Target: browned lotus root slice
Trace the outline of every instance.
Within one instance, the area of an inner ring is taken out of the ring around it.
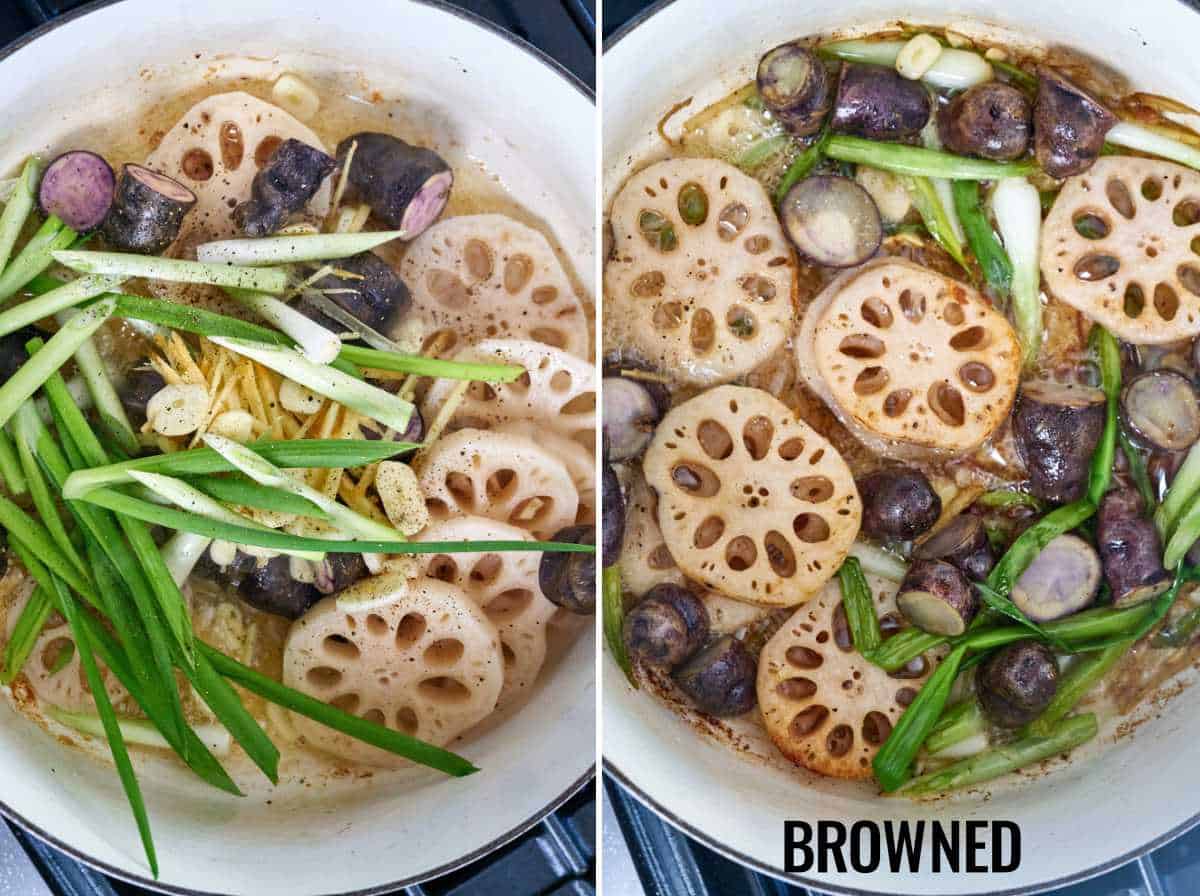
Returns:
[[[594,365],[566,352],[533,340],[493,339],[460,349],[452,359],[460,362],[509,364],[523,367],[526,373],[514,381],[503,383],[473,382],[451,419],[451,425],[486,429],[513,421],[533,421],[538,427],[548,429],[573,439],[594,452],[596,422],[597,384]],[[438,379],[429,387],[422,408],[424,418],[431,421],[456,387],[456,380]]]
[[[531,438],[519,435],[466,428],[443,437],[433,444],[414,464],[432,518],[439,520],[455,515],[478,515],[512,524],[544,540],[575,521],[579,503],[578,491],[564,463]]]
[[[762,390],[722,385],[674,407],[660,423],[642,464],[648,484],[659,494],[658,518],[666,544],[685,576],[731,597],[769,606],[789,606],[808,600],[839,567],[858,531],[862,507],[850,470],[834,447],[781,402]]]
[[[498,554],[464,553],[419,555],[425,575],[452,584],[478,605],[497,628],[502,644],[504,667],[504,684],[499,700],[501,707],[529,692],[545,660],[547,627],[558,608],[544,596],[539,583],[539,570],[542,554],[534,552],[509,552]],[[532,540],[522,529],[481,517],[457,517],[429,526],[415,541]]]
[[[589,322],[581,302],[549,242],[541,233],[502,214],[484,214],[448,218],[434,225],[411,244],[403,260],[401,274],[412,293],[415,312],[427,326],[428,334],[445,333],[458,345],[497,337],[516,337],[546,343],[584,359],[590,357]]]
[[[930,664],[924,660],[903,674],[916,677],[897,677],[868,662],[854,648],[841,606],[841,592],[837,582],[830,582],[815,598],[799,609],[764,646],[759,658],[757,685],[758,702],[767,732],[780,751],[793,762],[820,774],[843,779],[864,779],[872,776],[871,761],[928,674]],[[896,585],[872,576],[867,578],[877,599],[877,611],[882,615],[895,612]]]
[[[1192,245],[1200,233],[1200,173],[1171,162],[1113,155],[1098,160],[1086,173],[1067,179],[1046,219],[1041,242],[1041,271],[1048,292],[1126,341],[1137,344],[1166,343],[1192,338],[1200,332],[1200,259]]]
[[[604,272],[606,344],[628,346],[654,366],[695,384],[721,384],[749,371],[770,357],[790,334],[793,318],[791,295],[795,278],[795,258],[780,228],[771,200],[758,182],[727,163],[712,159],[676,159],[652,165],[629,179],[614,200],[611,217],[615,247]],[[688,211],[689,224],[681,213],[681,205]]]
[[[352,600],[367,602],[362,610],[346,609],[351,602],[332,596],[321,601],[292,625],[283,654],[283,683],[352,713],[437,745],[445,745],[495,710],[504,678],[500,638],[496,627],[460,588],[427,577],[410,581],[400,575],[368,577],[353,586]],[[308,744],[343,759],[392,766],[403,760],[296,714],[292,721]]]
[[[64,619],[56,614],[43,629],[25,663],[22,672],[39,701],[72,712],[96,712],[96,707],[71,630]],[[115,707],[122,707],[129,694],[107,667],[97,661],[110,700]],[[16,602],[8,613],[9,637],[16,624],[32,590],[31,583],[27,594]]]
[[[882,259],[840,276],[817,297],[806,312],[796,350],[800,374],[861,442],[877,452],[910,453],[924,451],[962,455],[980,446],[1007,418],[1019,380],[1020,352],[1012,326],[973,289],[935,272],[904,260]]]

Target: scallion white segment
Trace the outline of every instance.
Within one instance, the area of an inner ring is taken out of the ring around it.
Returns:
[[[160,553],[176,585],[181,587],[191,574],[194,568],[210,545],[212,539],[199,534],[179,531],[175,533],[160,549]]]
[[[7,335],[35,322],[75,306],[87,300],[117,289],[125,278],[108,276],[86,276],[67,283],[62,286],[10,308],[0,314],[0,336]]]
[[[1164,544],[1174,533],[1177,524],[1186,509],[1200,493],[1200,442],[1192,446],[1174,477],[1164,499],[1155,514],[1154,520]]]
[[[155,725],[147,720],[118,717],[118,724],[124,738],[129,743],[145,747],[167,750],[172,749]],[[99,738],[107,737],[102,720],[96,715],[72,712],[53,705],[45,705],[45,712],[52,720],[88,736]],[[215,757],[229,756],[232,741],[231,736],[224,727],[216,724],[203,724],[193,727],[194,732]]]
[[[334,368],[313,363],[298,351],[223,337],[212,337],[210,341],[265,366],[313,391],[390,427],[399,433],[406,431],[413,409],[413,404]]]
[[[357,512],[303,482],[293,478],[250,449],[228,438],[209,433],[202,437],[206,445],[216,451],[231,464],[258,484],[287,491],[307,499],[329,514],[332,521],[352,533],[355,537],[365,539],[404,541],[404,535],[392,527],[381,523]]]
[[[229,524],[265,531],[273,531],[248,517],[231,510],[182,480],[154,473],[130,470],[128,476],[187,512]],[[284,551],[269,553],[285,553],[320,563],[324,558],[324,553],[308,551]],[[241,545],[242,550],[254,555],[258,549]]]
[[[282,332],[294,339],[303,355],[315,363],[324,365],[332,362],[341,350],[341,341],[337,335],[278,298],[259,292],[237,289],[228,289],[229,294]]]
[[[920,79],[934,88],[949,90],[961,90],[990,80],[995,76],[992,67],[980,54],[965,49],[943,48],[936,60],[924,72]],[[820,52],[853,62],[861,62],[895,67],[901,52],[908,42],[898,41],[847,40],[825,44],[819,47]]]
[[[376,232],[356,233],[311,234],[250,239],[234,239],[203,243],[196,248],[198,262],[253,266],[343,259],[375,248],[393,240],[405,238],[406,233],[401,230]]]
[[[1041,208],[1039,191],[1023,178],[1008,178],[998,181],[992,195],[992,209],[1000,235],[1013,266],[1012,289],[1012,306],[1014,322],[1026,366],[1033,364],[1039,353],[1043,330],[1040,290],[1039,251],[1041,223]]]
[[[249,289],[275,294],[286,292],[289,284],[288,273],[282,269],[269,267],[253,268],[122,253],[71,250],[52,252],[53,258],[61,264],[80,273],[117,275],[129,278],[136,277],[164,281]]]
[[[36,193],[41,172],[41,166],[37,157],[31,157],[26,163],[2,214],[0,214],[0,272],[6,267],[20,233],[35,203]]]
[[[1107,143],[1165,158],[1196,169],[1200,169],[1200,149],[1146,127],[1129,122],[1122,121],[1113,126],[1108,132],[1105,139]]]
[[[903,560],[896,555],[877,546],[866,542],[855,541],[849,550],[850,555],[858,559],[863,570],[866,574],[873,575],[898,583],[902,582],[907,573],[907,567]]]

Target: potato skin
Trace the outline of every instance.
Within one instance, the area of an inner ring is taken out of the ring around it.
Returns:
[[[979,700],[985,715],[993,724],[1006,729],[1018,728],[1032,721],[1042,712],[1054,697],[1058,684],[1058,665],[1052,652],[1044,645],[1034,640],[1022,640],[1004,647],[981,665],[977,672],[976,683]]]
[[[1031,491],[1039,498],[1056,503],[1066,503],[1082,497],[1086,488],[1090,460],[1102,433],[1105,420],[1105,397],[1101,390],[1090,387],[1069,386],[1043,381],[1025,384],[1017,398],[1012,418],[1013,431],[1018,451],[1029,475]]]
[[[709,637],[710,625],[707,610],[702,601],[686,588],[669,583],[663,583],[653,587],[635,607],[626,615],[623,626],[623,639],[631,659],[651,665],[673,669],[701,648]]]
[[[918,628],[938,635],[957,635],[962,633],[975,616],[979,608],[979,599],[975,589],[957,567],[943,560],[918,560],[911,565],[898,592],[897,603],[901,612]],[[955,624],[952,630],[945,630],[932,626],[927,618],[921,618],[916,612],[919,608],[915,601],[909,599],[913,594],[929,595],[950,610],[962,625]]]
[[[890,67],[849,63],[843,66],[831,122],[831,130],[878,140],[895,140],[917,135],[929,120],[931,109],[929,95],[920,83],[907,80]]]
[[[998,81],[990,81],[970,88],[957,95],[950,103],[939,110],[937,115],[939,136],[946,149],[956,153],[1003,161],[1016,159],[1026,152],[1030,139],[1032,111],[1029,101],[1020,90]]]
[[[892,467],[873,472],[857,480],[857,486],[863,502],[862,531],[877,539],[911,539],[929,530],[939,517],[942,507],[940,498],[925,475],[914,467]]]
[[[981,519],[973,514],[963,513],[951,521],[942,529],[915,548],[912,555],[914,560],[944,560],[959,568],[970,580],[983,581],[995,564],[995,554]]]
[[[1050,177],[1064,178],[1084,172],[1096,161],[1103,147],[1106,134],[1117,122],[1116,117],[1093,97],[1048,66],[1038,66],[1039,85],[1034,107],[1034,142],[1037,161]]]
[[[695,654],[673,673],[673,677],[677,685],[701,711],[719,717],[731,717],[746,713],[756,705],[757,662],[740,640],[726,634],[714,641]]]
[[[788,42],[769,50],[760,60],[757,72],[757,88],[766,106],[791,134],[800,137],[811,136],[819,131],[832,105],[834,93],[831,75],[822,60],[810,49],[796,42]],[[783,78],[795,72],[795,66],[807,66],[803,83],[798,85],[786,82]]]
[[[1115,489],[1106,494],[1100,505],[1097,521],[1097,542],[1105,578],[1111,589],[1114,606],[1129,606],[1155,597],[1171,586],[1171,576],[1162,565],[1162,544],[1155,524],[1145,517],[1142,499],[1135,489]]]

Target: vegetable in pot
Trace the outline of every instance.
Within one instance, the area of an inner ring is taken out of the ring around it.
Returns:
[[[264,237],[275,233],[286,224],[290,216],[302,210],[317,192],[325,178],[331,174],[337,166],[337,162],[323,151],[293,138],[283,142],[279,145],[253,180],[251,199],[238,205],[234,212],[234,218],[245,234],[251,237]]]
[[[1097,540],[1105,579],[1111,589],[1113,606],[1130,606],[1156,597],[1171,587],[1172,577],[1162,564],[1162,543],[1153,521],[1145,517],[1142,499],[1135,489],[1125,488],[1108,491],[1099,508],[1097,524]]]
[[[113,203],[116,186],[116,180],[112,168],[101,156],[89,151],[75,150],[61,154],[47,167],[39,189],[39,203],[46,216],[56,216],[72,230],[82,233],[98,227],[105,219]]]
[[[875,254],[882,240],[883,230],[879,212],[869,193],[854,180],[836,175],[819,175],[806,178],[791,188],[780,203],[779,216],[785,232],[801,253],[820,265],[842,268],[859,265]]]
[[[952,152],[1002,161],[1014,160],[1024,154],[1030,140],[1032,111],[1029,101],[1020,90],[998,81],[991,81],[973,87],[959,94],[948,104],[940,108],[937,114],[938,133],[944,147]]]
[[[387,331],[411,304],[411,296],[407,287],[393,268],[385,261],[373,252],[365,252],[334,263],[337,272],[343,272],[354,276],[346,277],[334,273],[316,282],[313,288],[325,291],[329,299],[355,318],[377,331]],[[298,305],[299,309],[309,317],[336,333],[344,332],[346,327],[326,315],[311,304],[302,299]]]
[[[942,560],[919,560],[911,566],[898,592],[897,604],[901,612],[912,624],[929,633],[946,636],[956,636],[962,634],[978,612],[979,600],[977,593],[962,571],[950,563]]]
[[[1081,499],[1087,487],[1090,460],[1103,432],[1106,414],[1106,396],[1100,388],[1038,380],[1024,384],[1017,399],[1012,421],[1017,449],[1029,475],[1031,492],[1039,498],[1059,504]]]
[[[238,593],[246,603],[263,612],[291,619],[299,618],[322,597],[321,592],[312,584],[298,580],[291,575],[291,559],[279,554],[261,565],[257,565],[239,582]]]
[[[666,403],[651,390],[650,384],[636,378],[618,375],[606,375],[603,379],[602,397],[603,443],[604,456],[611,462],[628,461],[640,455],[649,444],[657,424],[662,417]]]
[[[1118,122],[1114,115],[1086,92],[1049,67],[1038,66],[1038,91],[1034,107],[1034,147],[1037,160],[1045,172],[1054,178],[1063,178],[1086,171],[1100,155],[1107,133]]]
[[[916,468],[892,467],[873,472],[857,480],[857,485],[863,504],[861,531],[872,537],[880,539],[911,539],[929,530],[939,517],[942,507],[940,498],[924,474]]]
[[[1069,534],[1058,536],[1046,545],[1012,586],[1011,601],[1033,622],[1046,622],[1072,615],[1092,603],[1099,588],[1101,576],[1101,562],[1095,550],[1084,539]]]
[[[343,175],[355,194],[369,205],[374,213],[392,227],[405,231],[406,239],[414,239],[436,221],[447,203],[453,183],[453,172],[440,155],[430,149],[414,146],[388,134],[363,132],[344,139],[337,147],[338,160],[344,167],[349,164]],[[353,146],[353,157],[348,156]]]
[[[603,504],[601,554],[602,566],[609,566],[617,562],[620,553],[626,522],[626,506],[620,483],[613,466],[605,461],[602,468],[602,498]]]
[[[1200,439],[1200,399],[1190,380],[1175,370],[1161,368],[1138,375],[1126,385],[1121,396],[1122,415],[1129,430],[1138,440],[1150,447],[1170,451],[1183,451]]]
[[[980,581],[985,580],[995,563],[995,554],[982,519],[974,514],[964,513],[956,517],[943,528],[916,547],[912,553],[913,560],[943,560],[954,565],[970,579]]]
[[[757,72],[757,89],[767,109],[793,135],[799,137],[811,136],[819,131],[832,105],[834,92],[831,75],[824,62],[810,49],[797,42],[788,42],[768,51],[760,60]]]
[[[573,613],[581,615],[592,615],[595,610],[596,557],[594,553],[544,552],[539,567],[539,585],[544,595],[553,603]],[[595,544],[595,527],[588,525],[566,527],[553,535],[552,541],[576,544]]]
[[[671,583],[662,583],[651,589],[625,616],[623,627],[623,640],[630,658],[651,665],[674,668],[696,652],[707,640],[711,628],[705,604],[688,589]]]
[[[897,140],[917,135],[929,120],[931,108],[929,93],[921,84],[904,78],[891,67],[846,63],[843,68],[838,87],[831,125],[833,131],[879,140]]]
[[[120,251],[144,254],[159,254],[169,247],[178,237],[185,216],[197,202],[197,197],[192,191],[177,181],[143,166],[131,163],[124,166],[112,206],[103,223],[102,232],[109,243]]]
[[[1033,640],[1022,640],[1002,648],[979,667],[976,677],[976,685],[980,703],[986,717],[1000,728],[1015,729],[1033,721],[1052,700],[1057,689],[1058,679],[1058,666],[1053,653],[1045,645]]]
[[[712,642],[695,654],[672,674],[677,685],[699,710],[717,717],[734,717],[750,711],[756,704],[757,661],[741,641],[730,635],[725,635]]]

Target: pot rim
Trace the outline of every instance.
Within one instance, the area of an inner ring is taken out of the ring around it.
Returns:
[[[792,884],[799,884],[841,896],[891,896],[885,891],[850,888],[818,878],[799,874],[790,874],[730,848],[709,834],[694,827],[651,797],[611,760],[605,756],[602,769],[622,786],[624,790],[666,822],[687,836],[728,859],[772,878]],[[1200,810],[1178,825],[1148,842],[1125,852],[1106,862],[1049,881],[997,891],[991,896],[1025,896],[1080,883],[1108,872],[1136,860],[1181,836],[1200,824]],[[677,0],[656,0],[621,26],[604,44],[604,55],[608,54],[619,42]],[[1198,8],[1187,0],[1175,0],[1195,12],[1200,12]]]
[[[499,849],[521,836],[559,808],[588,785],[595,777],[596,765],[594,761],[586,771],[548,804],[501,835],[458,859],[408,878],[376,885],[369,888],[322,896],[382,896],[456,871]],[[0,799],[0,815],[65,855],[103,874],[151,891],[179,896],[226,896],[221,893],[176,886],[118,868],[89,856],[53,834],[33,824]],[[453,5],[445,0],[408,0],[459,18],[507,42],[535,59],[569,84],[589,102],[595,106],[595,92],[562,64],[534,45],[476,13]],[[17,52],[58,28],[92,13],[117,4],[123,0],[94,0],[80,7],[49,20],[0,49],[0,65]]]

